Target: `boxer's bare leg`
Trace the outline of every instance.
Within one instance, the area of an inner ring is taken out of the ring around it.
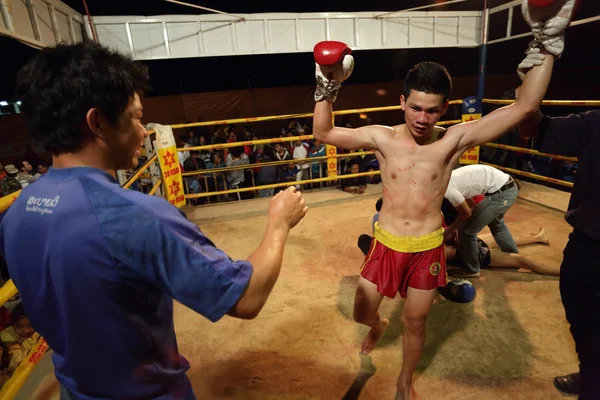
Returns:
[[[354,320],[359,323],[369,326],[371,329],[363,341],[361,347],[362,354],[369,354],[375,347],[377,343],[389,325],[389,320],[385,319],[381,319],[378,310],[383,297],[377,290],[377,286],[364,278],[360,277],[356,291],[354,309]]]
[[[538,232],[539,233],[534,234],[519,236],[512,236],[518,246],[523,246],[540,243],[540,244],[549,245],[549,241],[545,230],[542,226]],[[487,247],[493,248],[497,247],[497,244],[492,235],[493,234],[478,234],[479,238],[489,246]]]
[[[437,291],[436,289],[430,290],[422,290],[409,287],[407,293],[407,299],[404,304],[403,319],[405,330],[403,338],[403,361],[401,373],[397,381],[397,389],[396,400],[411,400],[419,398],[414,389],[412,379],[413,375],[421,356],[425,340],[425,329],[426,317],[430,310]]]
[[[518,254],[506,253],[500,251],[493,248],[490,252],[490,262],[489,266],[493,268],[521,268],[530,270],[539,274],[545,275],[558,276],[560,275],[560,266],[551,266],[535,261],[529,257]]]

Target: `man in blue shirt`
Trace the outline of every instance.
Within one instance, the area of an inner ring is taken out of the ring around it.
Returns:
[[[278,194],[271,200],[265,236],[261,244],[246,260],[234,261],[218,248],[177,209],[164,200],[121,188],[115,179],[115,170],[135,168],[146,132],[141,122],[143,110],[140,97],[144,93],[148,77],[144,67],[95,43],[85,43],[44,49],[19,72],[17,85],[22,108],[34,138],[53,154],[53,168],[36,182],[26,188],[6,213],[0,224],[0,252],[6,259],[10,275],[19,290],[32,325],[47,341],[54,351],[53,360],[63,399],[195,399],[185,372],[190,364],[179,354],[173,324],[173,298],[214,322],[227,314],[240,318],[254,318],[264,305],[279,275],[285,242],[289,232],[303,217],[307,211],[300,193],[292,188]],[[24,244],[22,237],[31,238]]]

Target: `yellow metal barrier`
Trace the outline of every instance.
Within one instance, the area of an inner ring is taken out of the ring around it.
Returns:
[[[154,194],[158,189],[162,183],[161,179],[160,181],[159,179],[149,192],[148,195],[154,195]]]
[[[0,199],[0,213],[2,213],[8,209],[14,202],[16,199],[20,194],[22,190],[20,190],[15,192],[1,198]]]
[[[492,143],[488,143],[483,145],[484,146],[503,149],[516,152],[529,154],[546,157],[559,160],[564,160],[569,161],[576,162],[579,160],[575,157],[570,157],[539,152],[539,151],[529,149],[520,147],[504,145],[500,144]]]
[[[519,175],[528,177],[545,182],[552,183],[572,188],[573,187],[573,183],[543,176],[531,173],[518,170],[489,163],[481,162],[481,164],[491,166],[501,170]]]
[[[543,106],[586,106],[595,107],[600,106],[600,100],[544,100],[542,103]],[[507,100],[487,99],[482,99],[482,103],[486,104],[507,105],[511,104],[515,102],[515,100]]]
[[[376,175],[380,174],[380,171],[374,171],[368,172],[354,174],[340,175],[332,177],[319,178],[306,180],[285,182],[278,183],[253,187],[249,187],[222,191],[210,192],[185,195],[186,199],[191,199],[204,197],[237,193],[267,189],[282,187],[299,185],[331,181],[337,180],[354,178],[359,177]]]
[[[12,400],[17,394],[25,382],[32,371],[39,361],[49,349],[47,342],[42,337],[30,351],[26,358],[21,362],[14,372],[12,376],[2,387],[0,391],[0,399],[5,400]]]
[[[13,281],[12,280],[8,280],[0,289],[0,307],[4,305],[7,301],[18,293],[18,291]]]

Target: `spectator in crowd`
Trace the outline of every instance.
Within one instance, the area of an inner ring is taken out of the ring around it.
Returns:
[[[280,143],[276,143],[274,147],[275,151],[274,155],[275,157],[275,161],[282,161],[291,160],[292,158],[286,148]],[[280,165],[277,170],[278,182],[285,182],[286,166],[284,165]]]
[[[186,141],[189,145],[191,147],[197,146],[200,145],[200,141],[198,137],[196,135],[194,130],[193,129],[189,129],[187,132],[187,136]]]
[[[40,178],[40,177],[48,172],[48,166],[44,163],[39,163],[36,168],[37,172],[34,176],[34,177],[36,180]]]
[[[15,370],[27,354],[40,339],[40,335],[33,329],[27,316],[24,311],[22,304],[19,304],[13,311],[11,317],[12,325],[0,332],[0,340],[7,346],[10,359],[8,370],[12,372]]]
[[[185,162],[190,156],[190,152],[185,150],[183,151],[179,151],[178,154],[179,162],[182,168]],[[182,148],[184,149],[190,147],[192,146],[187,142],[187,139],[181,138],[178,143],[177,147],[181,149]]]
[[[203,160],[203,159],[199,157],[199,151],[190,151],[190,157],[184,162],[184,168],[185,172],[201,170],[207,169]],[[199,175],[195,176],[185,177],[189,190],[189,194],[195,194],[203,192],[203,186],[201,182],[203,181],[203,175]],[[204,203],[203,199],[192,199],[191,202],[193,205],[202,204]]]
[[[277,182],[277,166],[264,166],[259,168],[255,175],[256,184],[260,186],[265,185],[273,184]],[[259,157],[259,163],[265,163],[274,161],[273,150],[267,145],[262,152]],[[258,191],[259,197],[270,197],[274,195],[274,188],[269,189],[262,189]]]
[[[14,165],[8,165],[4,168],[7,174],[6,178],[4,178],[0,184],[0,190],[3,197],[18,191],[22,189],[21,185],[17,179],[18,175],[18,171]]]
[[[36,180],[33,175],[30,174],[33,169],[31,164],[27,160],[23,160],[17,163],[19,170],[17,179],[20,184],[22,188],[24,188]]]
[[[299,168],[293,163],[289,163],[285,168],[283,179],[284,182],[289,182],[300,181],[301,177],[301,172]],[[295,185],[296,189],[300,189],[299,188],[300,185]]]
[[[326,163],[322,161],[315,161],[311,163],[311,174],[310,178],[312,179],[323,178],[327,176],[327,172]],[[314,139],[313,143],[308,152],[309,159],[310,158],[326,156],[326,145],[317,139]],[[314,188],[319,186],[319,183],[315,183],[311,185]]]
[[[226,163],[227,167],[231,167],[249,164],[248,158],[243,152],[242,147],[232,147],[228,156],[228,160]],[[238,170],[230,171],[226,173],[227,182],[230,188],[234,187],[238,187],[245,182],[244,169],[240,169]]]
[[[306,159],[308,156],[308,146],[300,141],[296,141],[294,146],[293,153],[293,158],[298,160],[302,159]],[[309,163],[303,163],[297,164],[301,172],[301,180],[305,180],[309,179]]]
[[[341,179],[341,189],[346,192],[356,194],[362,194],[366,191],[367,181],[364,177],[357,177],[355,178]],[[358,174],[360,171],[360,160],[356,158],[352,158],[348,163],[348,169],[345,175],[354,174]]]
[[[5,170],[5,164],[2,162],[0,162],[0,183],[6,178],[7,174]]]

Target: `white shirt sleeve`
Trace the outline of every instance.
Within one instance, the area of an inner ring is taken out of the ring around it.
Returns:
[[[454,207],[456,207],[463,203],[465,199],[461,193],[452,182],[450,182],[447,188],[446,192],[444,196]]]

